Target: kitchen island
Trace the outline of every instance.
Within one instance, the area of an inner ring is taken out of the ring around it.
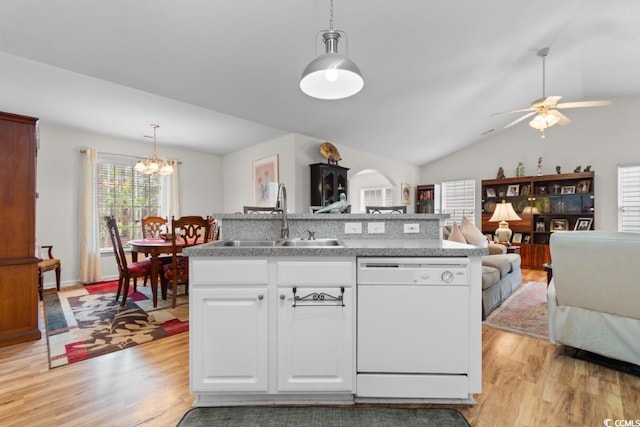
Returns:
[[[486,249],[425,237],[400,238],[392,233],[353,237],[340,233],[337,246],[224,246],[224,240],[187,249],[190,265],[190,390],[196,397],[194,406],[210,406],[244,404],[312,404],[368,402],[441,402],[474,403],[473,394],[481,392],[481,258]],[[223,239],[268,239],[274,237],[272,227],[250,227],[253,221],[270,223],[278,218],[258,218],[254,214],[246,223],[241,237],[223,229]],[[315,233],[327,227],[319,222],[335,220],[336,216],[313,215]],[[428,215],[411,218],[407,214],[401,221],[420,224],[422,229],[432,228],[421,223]],[[386,217],[363,215],[363,222],[391,221]],[[334,232],[347,230],[342,223],[329,225]],[[296,229],[295,218],[291,218],[292,229]],[[429,218],[439,224],[441,217]],[[361,220],[350,215],[348,221]],[[329,238],[323,231],[319,238]]]

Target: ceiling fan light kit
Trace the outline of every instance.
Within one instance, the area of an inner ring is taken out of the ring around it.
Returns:
[[[304,70],[300,82],[300,89],[309,96],[320,99],[331,100],[346,98],[356,94],[364,87],[364,81],[358,66],[345,55],[338,53],[338,43],[342,37],[346,38],[344,31],[333,29],[333,0],[331,0],[330,9],[330,30],[320,31],[326,52],[310,62]]]
[[[587,101],[563,103],[558,103],[562,96],[545,96],[545,61],[550,49],[549,47],[541,48],[536,55],[542,58],[542,97],[533,101],[528,109],[515,110],[504,113],[495,113],[498,114],[505,114],[517,112],[526,112],[526,114],[511,122],[505,126],[505,129],[513,126],[528,118],[534,116],[528,124],[533,128],[541,131],[541,138],[545,138],[544,130],[557,124],[564,125],[571,123],[571,120],[559,111],[559,109],[566,108],[594,107],[612,105],[610,100]]]

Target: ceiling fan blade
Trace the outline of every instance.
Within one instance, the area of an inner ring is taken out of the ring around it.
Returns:
[[[532,111],[527,114],[524,115],[508,124],[504,127],[505,129],[511,127],[532,116],[538,112],[536,111]]]
[[[571,123],[571,120],[566,116],[559,111],[554,109],[552,109],[547,112],[550,114],[556,116],[559,120],[558,124],[561,125],[567,125]]]
[[[570,102],[558,104],[555,108],[572,108],[591,107],[608,106],[612,104],[612,100],[596,100],[592,101],[588,101]]]
[[[525,109],[515,110],[502,112],[494,113],[491,114],[491,116],[507,114],[513,113],[526,112],[535,111],[535,109],[531,108],[527,108]]]

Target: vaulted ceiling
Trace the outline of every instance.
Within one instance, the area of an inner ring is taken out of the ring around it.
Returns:
[[[341,42],[339,48],[360,66],[366,87],[354,97],[331,102],[306,97],[298,87],[302,70],[323,48],[314,41],[318,32],[329,27],[329,0],[3,0],[0,9],[0,110],[39,117],[43,123],[76,127],[137,141],[150,134],[149,123],[159,123],[158,143],[183,146],[220,155],[293,132],[420,165],[487,138],[482,133],[494,128],[494,134],[518,115],[492,116],[495,112],[524,108],[542,95],[542,61],[535,53],[544,46],[552,48],[546,61],[546,95],[563,95],[563,102],[640,95],[640,3],[636,0],[569,0],[565,1],[473,0],[430,1],[420,0],[334,0],[334,28],[346,31],[349,43]]]

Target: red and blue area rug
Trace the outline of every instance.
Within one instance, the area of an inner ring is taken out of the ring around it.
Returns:
[[[158,307],[154,308],[150,286],[143,287],[140,280],[136,292],[130,291],[125,308],[115,301],[118,281],[107,281],[83,286],[73,287],[56,292],[45,293],[43,297],[46,329],[48,342],[50,368],[57,367],[136,346],[189,330],[188,296],[182,295],[179,288],[176,309],[171,308],[171,296],[164,301],[159,294]]]

